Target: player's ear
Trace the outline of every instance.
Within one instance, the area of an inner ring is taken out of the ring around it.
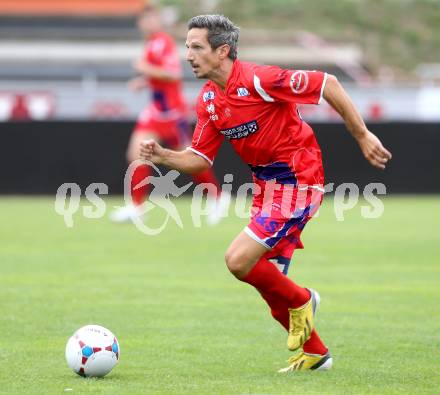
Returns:
[[[230,50],[230,46],[228,44],[224,44],[217,48],[220,59],[223,60],[227,58],[229,54]]]

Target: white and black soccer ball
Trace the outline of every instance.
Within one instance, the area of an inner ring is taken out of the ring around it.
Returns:
[[[65,354],[68,366],[75,372],[80,375],[86,377],[102,377],[109,373],[119,361],[120,355],[120,348],[117,339],[111,331],[99,325],[87,325],[77,330],[67,342]]]

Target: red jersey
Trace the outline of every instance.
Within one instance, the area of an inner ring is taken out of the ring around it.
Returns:
[[[229,140],[235,150],[245,163],[249,164],[256,178],[262,180],[275,179],[282,184],[317,185],[324,185],[324,179],[320,149],[310,126],[301,119],[296,104],[320,104],[327,75],[319,71],[287,70],[274,66],[262,66],[235,60],[230,77],[224,90],[212,81],[208,81],[202,89],[197,101],[197,122],[190,149],[212,163],[224,139]]]
[[[181,117],[185,110],[186,106],[182,91],[182,80],[167,81],[153,78],[147,78],[147,82],[152,94],[152,99],[151,116],[156,119],[171,118]],[[144,60],[153,66],[160,67],[171,72],[180,74],[182,73],[179,55],[173,38],[164,32],[157,32],[150,37],[146,44],[144,51]]]

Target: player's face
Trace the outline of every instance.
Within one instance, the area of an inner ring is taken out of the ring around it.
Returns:
[[[207,29],[193,28],[188,31],[186,44],[187,50],[186,60],[191,64],[193,72],[197,78],[210,78],[220,66],[220,58],[218,49],[214,50],[209,43],[207,37]]]
[[[151,34],[160,30],[161,28],[161,23],[160,16],[157,12],[153,11],[145,11],[138,17],[137,24],[138,28],[143,36],[147,36]]]

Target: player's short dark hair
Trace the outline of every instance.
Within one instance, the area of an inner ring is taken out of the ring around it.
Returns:
[[[208,33],[208,41],[211,47],[215,49],[225,44],[229,45],[230,49],[228,57],[234,61],[237,57],[237,45],[239,37],[239,28],[231,22],[228,18],[223,15],[199,15],[190,19],[188,23],[188,30],[194,28],[207,29]]]

